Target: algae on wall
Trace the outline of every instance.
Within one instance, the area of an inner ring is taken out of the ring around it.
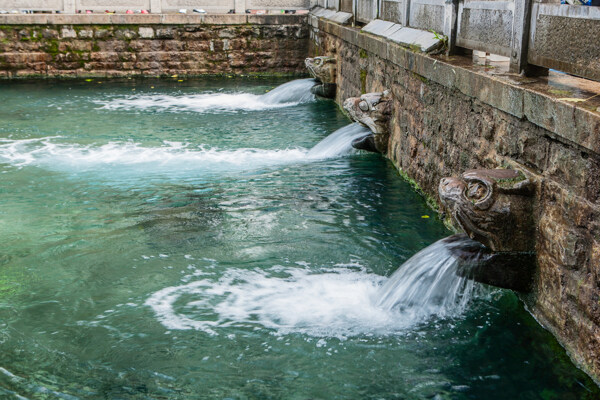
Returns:
[[[305,75],[304,59],[308,51],[308,31],[302,23],[283,26],[258,24],[228,25],[142,25],[13,25],[0,25],[0,78],[43,76],[54,77],[160,76],[182,75],[195,76],[220,74],[225,75],[269,75],[290,76]]]

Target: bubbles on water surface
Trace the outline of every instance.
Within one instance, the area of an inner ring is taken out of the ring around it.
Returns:
[[[432,318],[458,317],[464,311],[477,284],[455,274],[456,261],[446,249],[446,243],[440,241],[418,253],[408,261],[389,279],[369,272],[363,266],[357,269],[355,265],[343,265],[316,271],[306,267],[289,268],[275,267],[269,270],[253,270],[229,269],[219,278],[205,277],[182,285],[165,288],[152,294],[145,304],[152,308],[160,322],[168,329],[194,329],[217,335],[221,327],[263,327],[272,330],[278,334],[299,333],[317,337],[345,337],[367,334],[388,335],[409,329]]]

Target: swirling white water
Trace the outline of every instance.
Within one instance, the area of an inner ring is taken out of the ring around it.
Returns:
[[[187,94],[176,95],[156,94],[138,94],[119,97],[108,100],[101,99],[96,101],[104,110],[155,110],[165,112],[172,112],[189,111],[199,113],[211,113],[245,111],[254,111],[269,110],[294,106],[316,100],[314,95],[308,90],[316,84],[313,79],[299,79],[281,85],[265,94],[260,95],[247,93],[224,93],[214,92],[191,95]]]
[[[282,149],[266,149],[246,148],[227,150],[202,146],[194,146],[189,143],[166,141],[161,147],[147,147],[135,142],[112,142],[102,145],[84,145],[69,143],[62,143],[60,137],[47,137],[36,139],[24,139],[18,140],[0,139],[0,161],[19,167],[34,165],[56,170],[74,170],[83,171],[115,168],[120,170],[128,168],[145,173],[155,172],[192,171],[201,172],[231,170],[248,170],[270,166],[313,161],[341,156],[352,151],[351,143],[353,139],[369,134],[369,129],[355,123],[339,129],[309,150],[301,147]]]
[[[202,280],[193,274],[187,275],[182,280],[191,282],[163,289],[153,294],[146,302],[167,329],[195,329],[217,335],[220,328],[235,326],[259,326],[274,330],[277,334],[300,333],[312,336],[342,338],[365,334],[388,335],[397,333],[423,323],[432,318],[458,317],[465,309],[472,296],[476,284],[456,274],[457,261],[449,252],[450,246],[460,246],[460,243],[449,244],[440,240],[415,255],[405,263],[389,278],[368,272],[358,264],[341,265],[316,272],[309,268],[291,268],[275,267],[269,270],[252,270],[230,269],[216,280],[200,273]]]

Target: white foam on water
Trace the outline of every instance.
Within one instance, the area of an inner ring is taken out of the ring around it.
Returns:
[[[219,328],[231,326],[246,327],[262,326],[282,334],[297,332],[319,337],[344,337],[363,333],[392,331],[404,325],[401,321],[390,317],[390,313],[377,307],[373,299],[377,292],[383,277],[365,272],[340,268],[319,273],[302,268],[284,270],[286,277],[281,277],[281,271],[252,271],[236,269],[227,270],[224,276],[217,280],[205,278],[183,285],[165,288],[151,295],[145,304],[152,308],[160,322],[168,329],[194,329],[217,335]]]
[[[258,167],[300,161],[306,158],[306,150],[301,148],[277,150],[269,150],[246,148],[231,150],[222,150],[214,148],[193,147],[188,144],[173,142],[166,142],[161,147],[145,147],[135,142],[111,142],[102,146],[59,143],[53,137],[34,140],[0,140],[0,161],[9,163],[16,166],[32,165],[49,167],[51,169],[94,169],[104,167],[144,166],[146,171],[163,170],[217,169],[224,165],[243,168]]]
[[[245,148],[229,150],[199,146],[178,142],[165,142],[160,147],[146,147],[136,142],[112,142],[102,145],[84,145],[61,142],[61,137],[50,137],[20,140],[0,139],[0,162],[20,167],[31,165],[59,171],[104,171],[111,168],[122,173],[132,169],[135,173],[199,171],[248,170],[272,166],[311,161],[341,156],[351,151],[351,139],[365,129],[356,124],[351,124],[338,130],[318,144],[310,151],[304,148],[268,149]]]
[[[310,336],[343,338],[363,334],[387,335],[406,330],[433,317],[438,318],[457,317],[464,311],[473,293],[474,283],[456,275],[456,262],[443,242],[437,242],[417,254],[400,267],[392,277],[387,278],[356,268],[356,264],[313,272],[307,268],[276,268],[267,271],[230,269],[219,279],[206,278],[160,290],[151,295],[145,303],[152,308],[160,322],[168,329],[195,329],[218,335],[219,328],[232,326],[243,327],[262,326],[279,334],[302,333]]]
[[[200,113],[211,113],[245,111],[259,111],[293,106],[313,101],[317,98],[310,92],[310,88],[315,85],[315,81],[311,79],[299,79],[281,85],[265,94],[259,95],[247,93],[224,93],[214,92],[191,95],[187,94],[176,95],[156,94],[135,94],[109,100],[97,100],[96,103],[102,105],[101,109],[114,110],[155,110],[175,112],[188,111]]]

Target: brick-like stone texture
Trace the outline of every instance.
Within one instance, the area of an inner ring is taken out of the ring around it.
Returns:
[[[392,130],[388,146],[388,158],[400,169],[419,184],[425,193],[436,199],[439,180],[445,176],[457,176],[467,169],[482,168],[517,167],[528,171],[538,183],[536,207],[538,273],[533,294],[524,298],[534,314],[563,344],[575,362],[599,382],[600,378],[600,178],[600,155],[587,137],[600,137],[600,130],[594,122],[586,123],[586,135],[579,137],[569,129],[557,127],[551,132],[523,114],[529,107],[511,99],[503,111],[491,104],[504,104],[500,95],[491,98],[484,94],[505,84],[455,68],[449,68],[406,50],[388,47],[396,51],[383,58],[376,47],[347,29],[336,35],[331,27],[312,31],[311,53],[337,56],[337,102],[369,92],[391,89],[393,96]],[[424,69],[436,82],[411,70],[433,64],[432,70]],[[447,78],[438,74],[446,70]],[[513,105],[520,105],[520,109],[512,110]],[[557,113],[545,110],[549,116]]]
[[[253,24],[235,25],[210,25],[206,24],[186,25],[94,25],[42,25],[0,26],[0,78],[20,77],[127,76],[141,75],[145,76],[227,74],[287,74],[292,75],[305,73],[304,60],[308,52],[308,27],[303,24],[283,25]]]

